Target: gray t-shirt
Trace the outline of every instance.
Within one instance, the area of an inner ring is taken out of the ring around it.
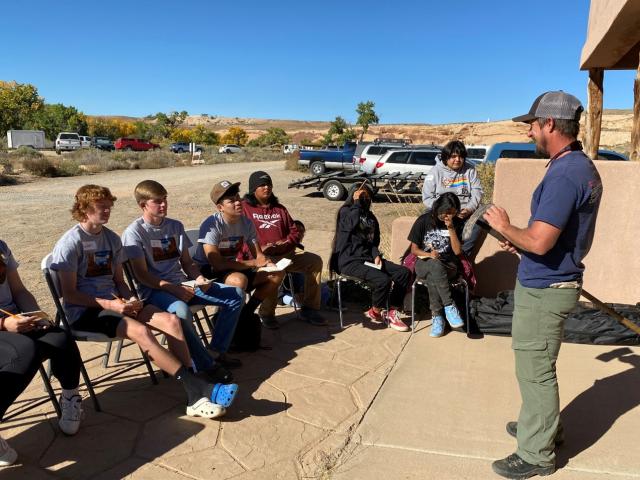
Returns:
[[[257,241],[256,229],[251,220],[244,216],[240,217],[239,221],[235,223],[229,223],[225,222],[221,213],[217,213],[204,220],[199,229],[198,244],[196,252],[194,256],[194,261],[201,267],[207,265],[208,261],[204,252],[203,244],[207,244],[217,246],[222,257],[234,261],[242,250],[244,243],[256,245]]]
[[[183,224],[176,220],[165,218],[161,224],[157,226],[146,223],[141,216],[130,224],[122,235],[122,241],[127,259],[145,258],[147,266],[149,272],[165,281],[178,284],[188,279],[181,266],[180,259],[184,250],[188,250],[191,244],[185,232]],[[143,300],[148,299],[154,289],[142,284],[136,284]]]
[[[8,246],[4,241],[0,240],[0,308],[1,308],[10,312],[17,312],[17,308],[14,302],[10,288],[9,283],[7,279],[9,270],[15,270],[18,268],[18,264],[15,260]],[[0,314],[0,316],[4,316],[4,314]]]
[[[119,237],[113,232],[105,227],[96,235],[85,232],[79,224],[70,229],[59,239],[54,248],[53,255],[52,269],[58,271],[77,272],[77,290],[95,298],[111,299],[116,291],[114,280],[115,268],[124,261],[122,245]],[[65,301],[64,306],[68,320],[71,324],[80,317],[87,307],[69,303]]]

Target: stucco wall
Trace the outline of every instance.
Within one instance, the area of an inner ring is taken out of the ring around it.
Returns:
[[[584,261],[586,268],[584,280],[584,288],[603,301],[633,304],[640,301],[640,162],[595,161],[602,178],[604,190],[592,249]],[[545,162],[540,160],[506,159],[497,163],[494,190],[494,202],[506,209],[514,226],[525,226],[529,217],[531,195],[545,172]],[[487,237],[476,258],[476,272],[478,279],[477,295],[494,296],[501,290],[514,288],[518,258],[500,250],[494,238]],[[392,223],[392,256],[395,262],[407,247],[406,237],[415,218],[401,216]]]

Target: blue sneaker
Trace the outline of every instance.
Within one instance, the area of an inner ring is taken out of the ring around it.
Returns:
[[[445,325],[445,321],[442,315],[438,314],[432,316],[432,324],[430,333],[430,337],[441,337],[444,333]]]
[[[460,315],[460,314],[456,306],[453,303],[452,305],[446,306],[444,308],[445,315],[447,320],[449,324],[452,328],[459,328],[463,326],[464,322]]]

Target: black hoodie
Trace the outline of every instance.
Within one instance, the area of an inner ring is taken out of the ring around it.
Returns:
[[[351,262],[357,261],[361,263],[365,261],[371,262],[380,254],[379,250],[380,236],[379,224],[375,216],[368,210],[363,209],[357,202],[355,204],[342,207],[339,212],[336,236],[336,244],[335,251],[337,255],[338,270],[341,270],[343,266]]]

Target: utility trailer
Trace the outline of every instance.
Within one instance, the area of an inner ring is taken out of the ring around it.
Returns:
[[[353,184],[367,181],[375,193],[383,193],[389,195],[421,195],[422,186],[427,173],[397,172],[390,172],[375,174],[368,174],[362,171],[354,172],[335,171],[318,175],[307,176],[289,183],[288,188],[313,188],[323,192],[324,197],[332,201],[340,201],[345,199],[349,190]]]

